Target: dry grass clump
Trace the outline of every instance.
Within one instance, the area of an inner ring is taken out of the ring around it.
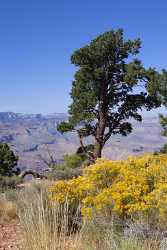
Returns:
[[[163,250],[167,249],[167,248],[162,249],[161,247],[164,240],[164,238],[161,239],[158,235],[157,237],[152,235],[149,238],[145,237],[144,232],[142,236],[139,236],[138,233],[129,234],[125,234],[123,230],[121,228],[120,221],[115,220],[115,218],[110,221],[108,221],[108,225],[105,224],[107,223],[103,220],[102,216],[99,221],[99,218],[94,218],[93,220],[85,222],[80,233],[80,240],[82,248],[80,249],[99,250]],[[129,229],[130,231],[134,231],[130,227],[134,227],[133,223],[132,225],[129,225]],[[167,247],[167,243],[165,246]]]
[[[70,225],[72,228],[72,222],[69,217],[69,209],[68,204],[61,206],[56,204],[53,206],[50,201],[48,197],[48,189],[50,182],[43,181],[39,182],[34,182],[21,191],[20,191],[18,195],[19,213],[19,217],[21,225],[23,230],[24,242],[24,250],[36,250],[40,249],[49,250],[54,250],[61,249],[59,250],[71,249],[78,250],[78,238],[78,234],[72,234],[70,230]]]
[[[0,221],[1,223],[6,222],[8,222],[17,218],[17,207],[15,203],[7,200],[7,199],[4,194],[3,197],[1,194],[0,201]]]

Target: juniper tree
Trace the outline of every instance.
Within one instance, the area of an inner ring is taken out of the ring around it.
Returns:
[[[19,174],[19,169],[16,168],[18,160],[18,158],[6,143],[0,143],[0,175],[5,176],[12,176],[14,174]]]
[[[150,69],[150,74],[152,74],[152,78],[154,78],[154,81],[150,82],[149,83],[147,87],[148,91],[149,91],[150,95],[156,96],[159,100],[163,106],[167,108],[167,71],[165,70],[160,71],[162,72],[157,73],[156,74],[154,70]],[[160,121],[160,123],[162,127],[163,131],[162,130],[162,135],[167,137],[167,116],[165,116],[162,114],[159,115]],[[165,153],[167,153],[167,144],[165,144],[163,148],[162,148],[160,152]]]
[[[132,118],[138,121],[142,121],[142,116],[139,111],[143,108],[149,110],[159,105],[157,98],[148,94],[145,88],[141,89],[141,84],[148,85],[151,80],[155,84],[150,70],[146,70],[139,59],[135,58],[139,52],[141,45],[140,39],[130,40],[126,40],[122,29],[106,32],[90,42],[89,44],[74,52],[71,58],[71,61],[77,68],[72,85],[72,89],[70,94],[72,99],[72,103],[69,107],[69,118],[68,122],[63,122],[58,126],[58,130],[61,132],[77,131],[79,136],[81,145],[84,150],[83,138],[89,136],[94,136],[94,150],[91,156],[94,160],[99,157],[101,157],[102,151],[105,144],[113,134],[120,134],[124,136],[128,135],[132,130],[132,125],[129,118]],[[157,76],[157,72],[152,69],[156,76]]]

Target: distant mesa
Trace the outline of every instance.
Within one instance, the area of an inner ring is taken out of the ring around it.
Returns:
[[[26,131],[29,136],[32,135],[31,131],[29,130],[31,129],[26,129]]]
[[[18,114],[17,114],[13,112],[0,112],[0,121],[3,122],[7,122],[16,120],[18,118]]]
[[[11,134],[7,135],[0,135],[0,142],[3,143],[9,143],[13,141],[14,139],[13,135]]]
[[[42,143],[45,145],[50,145],[55,143],[55,139]]]
[[[143,148],[142,146],[138,148],[134,148],[132,151],[136,153],[139,152],[143,151],[144,150],[144,146]]]
[[[24,153],[29,152],[37,151],[38,149],[38,145],[34,145],[30,147],[23,150]]]
[[[9,143],[19,157],[19,165],[23,170],[29,169],[36,170],[34,169],[42,170],[46,168],[45,164],[39,159],[39,155],[43,156],[47,155],[47,149],[57,162],[61,159],[63,159],[63,155],[67,153],[72,153],[76,151],[79,146],[79,142],[77,136],[73,133],[62,134],[57,131],[56,126],[62,121],[66,121],[69,115],[62,113],[57,113],[45,115],[39,114],[23,114],[11,112],[0,112],[0,142]],[[147,150],[147,152],[153,152],[162,147],[167,142],[165,138],[161,136],[161,127],[159,123],[158,116],[155,120],[153,116],[144,117],[143,122],[141,123],[133,122],[134,130],[128,137],[112,136],[111,140],[107,144],[104,150],[104,157],[115,159],[126,158],[130,155],[141,154]]]

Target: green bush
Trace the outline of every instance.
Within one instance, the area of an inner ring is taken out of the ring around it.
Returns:
[[[72,155],[67,154],[65,155],[64,156],[65,165],[69,168],[74,169],[80,167],[81,167],[82,163],[83,163],[83,159],[82,156],[81,156],[78,154],[70,154]]]
[[[60,170],[73,169],[80,168],[84,166],[87,159],[85,155],[84,154],[80,154],[74,153],[76,154],[65,154],[63,158],[63,163],[57,163],[52,166],[52,169],[55,170]]]
[[[17,166],[18,158],[10,148],[8,145],[9,144],[0,143],[0,175],[5,176],[12,176],[14,174],[19,174],[19,169],[14,168]]]
[[[84,154],[80,154],[76,153],[74,154],[68,154],[64,155],[64,162],[62,163],[57,163],[53,165],[52,164],[51,170],[52,171],[47,174],[47,178],[50,180],[63,180],[70,179],[76,177],[77,177],[82,174],[82,170],[83,168],[86,164],[86,158]]]
[[[63,165],[59,166],[62,167],[62,170],[61,168],[53,170],[52,172],[48,173],[47,177],[49,181],[50,180],[66,180],[74,178],[80,176],[82,173],[82,169],[78,168],[75,169],[65,168],[63,170]]]
[[[167,154],[167,144],[163,144],[165,145],[160,149],[160,153]]]
[[[15,175],[11,176],[12,177],[6,176],[1,176],[0,174],[0,192],[3,192],[10,189],[15,189],[18,184],[22,182],[22,179]]]

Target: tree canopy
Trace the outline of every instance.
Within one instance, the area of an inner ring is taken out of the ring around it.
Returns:
[[[160,102],[156,95],[152,93],[149,95],[145,87],[146,86],[153,86],[162,79],[154,68],[145,69],[141,61],[135,57],[140,53],[141,43],[140,39],[130,40],[125,40],[123,29],[118,29],[120,30],[106,32],[93,40],[89,44],[74,52],[71,58],[71,61],[77,68],[72,85],[72,89],[70,94],[72,99],[72,103],[69,107],[69,121],[59,124],[58,129],[60,132],[77,131],[79,136],[81,145],[84,150],[84,147],[82,139],[90,135],[94,137],[94,150],[91,156],[94,159],[101,157],[102,149],[109,138],[114,134],[120,134],[125,136],[132,131],[132,125],[129,118],[132,118],[138,121],[142,120],[141,109],[143,108],[147,110],[160,106]]]
[[[160,101],[163,106],[167,108],[167,71],[163,69],[162,71],[156,74],[153,72],[152,71],[153,78],[156,80],[153,82],[149,82],[148,86],[147,87],[150,94],[156,96]],[[162,135],[167,137],[167,116],[165,116],[162,114],[159,115],[160,121],[160,123],[162,127],[163,131],[162,130]],[[163,148],[162,148],[160,152],[165,153],[167,153],[167,144],[165,144]],[[160,81],[158,80],[159,78],[160,80]]]
[[[13,174],[17,174],[19,173],[18,169],[14,168],[17,166],[18,158],[10,148],[8,145],[9,144],[1,143],[0,144],[0,175],[5,176],[12,176]]]

